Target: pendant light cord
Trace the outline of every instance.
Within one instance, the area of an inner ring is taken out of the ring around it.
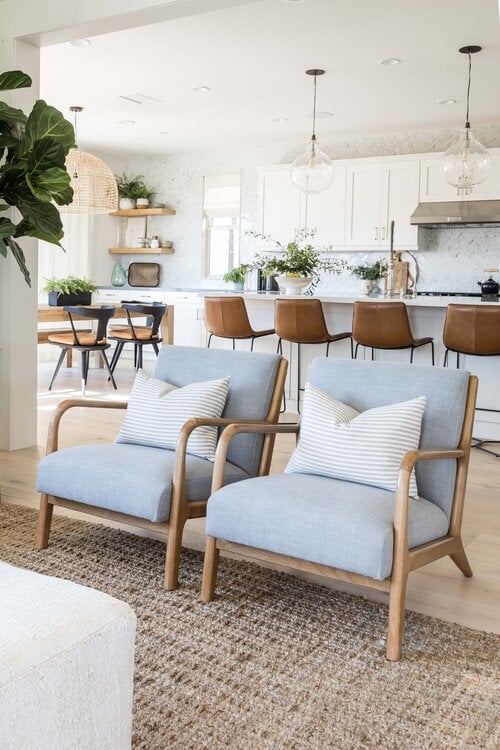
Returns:
[[[469,100],[470,96],[471,78],[471,54],[469,50],[468,55],[468,82],[466,98],[466,122],[465,127],[470,129],[469,116]]]
[[[78,141],[77,136],[77,110],[75,110],[74,113],[74,127],[75,139],[75,143],[76,145]]]
[[[316,109],[316,105],[317,83],[317,74],[315,74],[314,77],[314,92],[313,113],[313,129],[312,140],[316,139],[315,131]]]

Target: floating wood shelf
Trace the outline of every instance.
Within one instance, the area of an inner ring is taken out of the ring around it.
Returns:
[[[175,210],[167,208],[149,208],[145,209],[137,209],[117,210],[110,213],[111,216],[126,217],[139,217],[143,216],[166,215],[175,215]]]
[[[154,254],[175,254],[175,248],[159,248],[111,248],[107,251],[111,254],[135,254],[139,255]]]

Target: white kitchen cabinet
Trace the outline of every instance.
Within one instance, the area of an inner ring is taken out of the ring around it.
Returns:
[[[260,174],[259,186],[260,218],[260,232],[286,244],[293,240],[296,229],[300,227],[300,193],[290,180],[290,166],[286,165],[262,170]],[[269,249],[274,249],[273,245],[269,245]]]
[[[419,161],[415,159],[404,160],[395,159],[390,161],[352,163],[347,166],[346,231],[345,246],[354,249],[385,249],[389,247],[391,220],[395,221],[395,248],[417,248],[417,228],[410,225],[410,217],[417,205],[419,196]]]
[[[174,306],[174,341],[175,345],[200,347],[206,345],[206,332],[203,319],[203,300],[194,293],[175,293],[165,292],[165,302]]]
[[[325,193],[310,195],[299,193],[300,211],[300,226],[315,230],[315,242],[324,245],[332,244],[336,247],[344,247],[345,233],[345,226],[346,180],[347,170],[345,165],[335,165],[333,181]]]
[[[471,195],[460,198],[457,194],[457,189],[447,183],[441,173],[441,164],[442,154],[429,155],[421,160],[420,183],[420,202],[432,202],[468,200],[493,200],[500,199],[500,149],[488,149],[492,160],[490,171],[485,181],[473,189]]]

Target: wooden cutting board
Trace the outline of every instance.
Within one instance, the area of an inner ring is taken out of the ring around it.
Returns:
[[[160,280],[160,271],[161,267],[159,263],[141,262],[131,262],[128,268],[128,282],[131,287],[158,287]]]

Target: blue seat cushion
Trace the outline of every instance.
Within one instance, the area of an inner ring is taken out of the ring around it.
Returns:
[[[163,522],[169,519],[172,479],[175,451],[130,444],[99,444],[71,447],[49,454],[40,461],[38,469],[37,490],[43,493],[127,514],[155,522]],[[213,468],[213,462],[188,454],[186,458],[186,497],[187,501],[208,499],[210,493]],[[245,471],[230,463],[226,463],[226,472],[229,482],[237,481],[248,477]]]
[[[361,484],[318,476],[295,473],[248,479],[237,484],[225,486],[210,497],[207,508],[207,535],[364,575],[381,580],[391,574],[393,555],[393,518],[395,498],[394,492]],[[447,534],[449,523],[445,512],[435,504],[423,498],[409,498],[409,547],[414,547]]]

